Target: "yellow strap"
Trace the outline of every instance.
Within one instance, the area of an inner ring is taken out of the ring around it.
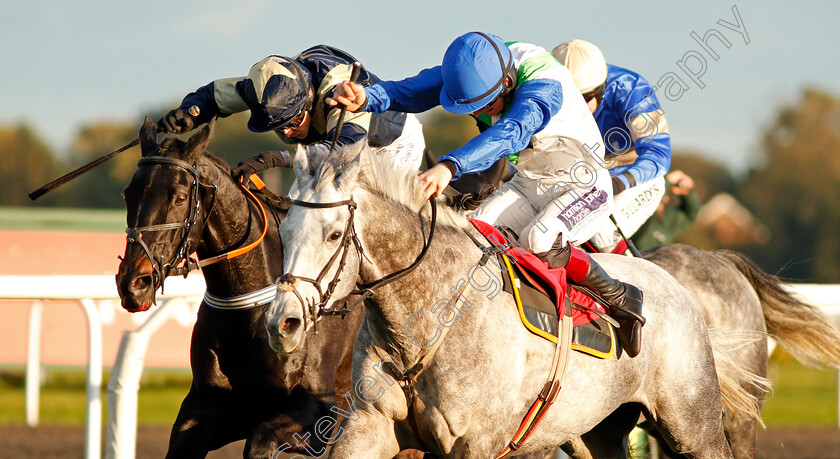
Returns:
[[[558,338],[532,325],[525,316],[523,306],[519,294],[519,290],[516,284],[516,278],[511,264],[506,255],[501,255],[507,268],[509,277],[520,318],[524,326],[531,332],[557,345]],[[598,358],[605,359],[611,358],[615,353],[615,339],[613,330],[610,326],[609,330],[611,337],[611,347],[609,352],[601,352],[590,348],[572,342],[571,349],[588,354]]]

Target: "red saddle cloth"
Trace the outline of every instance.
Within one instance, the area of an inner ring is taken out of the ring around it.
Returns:
[[[549,297],[556,301],[555,305],[557,309],[558,317],[566,311],[566,298],[573,303],[607,314],[605,308],[588,296],[581,292],[568,286],[565,268],[550,269],[547,264],[538,257],[517,244],[509,245],[507,239],[496,227],[476,219],[469,219],[476,229],[495,247],[507,246],[503,253],[513,260],[526,274],[533,278],[538,278],[542,287],[550,287]],[[575,326],[587,323],[599,318],[595,312],[574,308],[572,312],[573,322]]]

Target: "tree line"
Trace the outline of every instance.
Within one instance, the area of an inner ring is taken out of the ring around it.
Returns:
[[[698,152],[675,151],[671,169],[682,169],[695,178],[701,198],[707,199],[721,191],[733,195],[761,222],[769,228],[771,236],[766,244],[738,249],[745,252],[767,271],[798,280],[814,282],[840,282],[840,154],[840,101],[834,94],[808,87],[794,103],[779,108],[772,122],[761,134],[760,160],[746,175],[736,177],[722,164],[704,157]],[[4,155],[0,165],[0,206],[52,206],[124,209],[121,192],[135,171],[140,148],[124,152],[100,167],[33,202],[29,200],[28,193],[60,175],[114,150],[136,138],[142,120],[139,116],[136,124],[105,122],[92,123],[79,129],[64,155],[58,156],[29,124],[0,125],[0,151]],[[248,114],[240,113],[220,121],[209,150],[233,166],[243,159],[263,151],[287,148],[273,133],[254,134],[246,128]],[[462,145],[478,132],[469,117],[451,115],[441,110],[435,110],[422,117],[428,148],[438,156]],[[291,171],[274,171],[269,180],[280,192],[287,190],[293,178]],[[715,248],[696,233],[685,238],[704,249]],[[164,113],[148,114],[156,120]]]

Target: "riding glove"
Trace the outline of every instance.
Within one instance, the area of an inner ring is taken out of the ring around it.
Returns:
[[[179,108],[173,110],[168,113],[157,122],[158,130],[161,132],[179,134],[191,131],[196,125],[194,118],[186,111]]]

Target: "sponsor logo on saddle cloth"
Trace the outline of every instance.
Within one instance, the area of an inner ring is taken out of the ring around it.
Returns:
[[[625,236],[629,237],[635,233],[655,212],[666,191],[665,178],[661,177],[651,181],[629,188],[614,197],[614,210],[613,215]]]

